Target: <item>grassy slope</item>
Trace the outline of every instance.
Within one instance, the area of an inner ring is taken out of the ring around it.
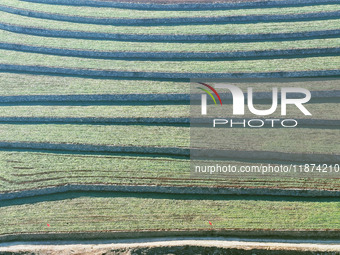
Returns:
[[[281,178],[284,176],[276,178],[270,178],[262,179],[260,175],[255,181],[253,178],[205,178],[201,177],[192,178],[191,174],[188,170],[190,166],[189,160],[185,159],[173,159],[158,157],[129,157],[102,155],[87,155],[65,154],[30,152],[0,151],[0,169],[1,173],[0,184],[0,191],[12,191],[30,189],[35,189],[48,186],[54,186],[70,184],[145,185],[161,185],[184,186],[188,185],[201,186],[259,188],[280,188],[319,189],[339,189],[340,185],[340,179]],[[258,165],[260,164],[235,161],[228,161],[227,164],[231,164],[236,166],[247,165]]]
[[[18,205],[0,208],[0,224],[7,227],[1,229],[1,234],[10,233],[58,232],[67,231],[103,231],[160,229],[164,230],[179,229],[187,229],[191,230],[200,229],[210,229],[208,220],[212,222],[214,229],[234,228],[287,230],[304,229],[339,229],[340,202],[302,202],[270,201],[253,199],[247,200],[207,200],[203,198],[198,200],[174,199],[161,199],[130,197],[94,197],[90,198],[80,197],[71,200],[44,202],[34,204]],[[45,224],[51,224],[50,229]]]
[[[138,80],[121,80],[99,79],[88,79],[72,77],[50,76],[6,73],[0,73],[0,92],[2,96],[11,95],[61,95],[84,94],[90,95],[91,94],[150,94],[167,93],[171,94],[176,93],[189,93],[189,83],[152,81]]]
[[[125,106],[119,105],[117,106],[43,106],[21,106],[9,107],[5,106],[1,107],[1,116],[12,117],[81,117],[102,117],[107,118],[124,117],[137,118],[141,117],[148,118],[168,118],[189,117],[189,106],[177,105],[176,106],[170,105],[137,106],[131,106],[127,105]]]
[[[202,73],[209,73],[248,72],[246,73],[257,72],[286,71],[325,70],[332,69],[338,69],[340,66],[340,61],[339,57],[313,57],[307,58],[285,59],[256,60],[238,61],[218,61],[214,62],[194,61],[136,61],[114,60],[107,60],[87,59],[72,57],[63,57],[41,54],[17,52],[15,51],[0,50],[0,63],[5,64],[20,65],[25,64],[30,65],[88,69],[100,69],[120,71],[159,72],[178,72],[189,73],[193,72]]]
[[[310,31],[327,30],[340,29],[339,20],[304,21],[296,22],[293,23],[289,22],[254,23],[248,24],[235,24],[201,25],[189,25],[167,26],[148,26],[144,27],[138,26],[118,26],[85,24],[50,20],[27,17],[1,12],[0,13],[5,23],[9,24],[36,27],[50,29],[77,31],[99,32],[106,33],[139,34],[235,34],[235,30],[239,34],[275,33],[302,32]]]
[[[0,207],[0,216],[1,234],[22,232],[59,231],[135,230],[148,229],[210,229],[208,219],[212,221],[215,228],[320,229],[339,229],[339,202],[271,201],[253,199],[245,200],[234,200],[229,197],[225,200],[187,199],[160,199],[122,196],[118,197],[86,197],[31,204]],[[225,180],[193,180],[188,174],[189,161],[176,159],[53,154],[11,151],[0,153],[0,187],[1,191],[9,191],[75,183],[91,184],[96,183],[142,185],[186,185],[260,187],[339,189],[339,180],[287,179],[264,180],[259,179]],[[15,64],[63,66],[85,68],[100,68],[132,71],[136,70],[196,72],[268,71],[288,70],[338,69],[340,65],[339,59],[335,57],[250,61],[200,62],[195,61],[177,62],[118,61],[90,60],[6,51],[1,51],[1,62]],[[172,127],[45,125],[0,125],[0,140],[26,141],[100,143],[107,144],[169,146],[188,146],[188,128]],[[189,93],[188,84],[165,82],[102,80],[9,74],[0,73],[0,88],[1,95],[134,93]],[[174,44],[94,41],[36,37],[5,32],[0,32],[0,41],[70,48],[105,50],[184,51],[223,51],[320,47],[337,47],[340,39],[314,40],[287,42],[200,44]],[[5,21],[17,24],[63,29],[134,33],[141,31],[146,33],[222,33],[235,32],[250,33],[314,30],[340,28],[337,21],[328,21],[236,25],[158,27],[144,29],[132,27],[92,26],[36,19],[1,13]],[[294,135],[288,134],[283,130],[275,130],[273,141],[293,139],[294,148],[289,151],[306,152],[339,152],[339,147],[329,147],[339,136],[339,130],[322,130],[305,129],[296,131]],[[81,113],[78,107],[66,108],[64,112],[58,111],[66,107],[46,107],[41,113],[41,107],[19,107],[11,114],[11,107],[1,107],[0,116],[21,114],[34,116],[62,114],[84,116],[88,114],[110,115],[110,110],[118,116],[138,115],[143,106],[133,113],[129,107],[122,107],[121,113],[115,110],[119,107],[92,107]],[[317,143],[299,144],[299,139],[307,134],[319,136]],[[235,141],[251,139],[243,130],[235,130]],[[276,150],[275,144],[257,144],[254,140],[252,148]],[[75,9],[51,6],[49,11],[64,11],[73,14]],[[281,9],[264,9],[263,13],[267,12],[279,13]],[[292,8],[287,12],[300,12],[304,9]],[[131,11],[124,10],[117,16],[122,17]],[[110,15],[105,8],[98,15]],[[259,10],[247,10],[247,14],[256,14]],[[267,134],[268,130],[259,133],[256,139]],[[165,116],[170,107],[164,107],[162,112]],[[161,109],[156,106],[148,115]],[[84,8],[81,13],[85,15],[90,8]],[[135,12],[141,17],[148,12]],[[237,11],[230,11],[227,15],[236,15]],[[44,6],[33,4],[32,9]],[[187,113],[187,107],[182,107],[183,112]],[[233,162],[244,166],[244,162]],[[191,12],[193,16],[202,14]],[[177,15],[188,15],[184,12]],[[152,12],[161,16],[159,12]]]
[[[69,143],[91,144],[125,146],[144,146],[167,147],[189,147],[189,128],[185,127],[170,127],[148,126],[137,125],[129,126],[120,125],[116,126],[86,125],[55,125],[51,124],[31,125],[22,125],[0,124],[0,140],[13,142],[17,141],[34,142]],[[222,135],[226,136],[225,129],[219,129],[215,135],[211,134],[207,135],[205,128],[198,128],[196,132],[198,137],[200,132],[213,140],[216,140],[216,148],[222,147],[222,148],[235,150],[274,151],[304,153],[326,153],[335,154],[339,152],[340,146],[333,143],[340,134],[340,130],[328,129],[298,129],[292,133],[290,129],[234,129],[228,133],[230,143],[226,146],[225,144],[219,145],[218,141],[218,137]],[[205,144],[201,144],[200,147],[205,147]],[[309,137],[315,137],[315,139],[309,139]],[[303,140],[302,136],[308,138]],[[125,130],[129,130],[128,135]]]
[[[339,47],[340,43],[340,38],[318,39],[309,40],[289,41],[265,42],[230,43],[165,43],[131,42],[110,41],[100,40],[91,40],[60,38],[54,38],[19,34],[6,31],[0,30],[0,41],[8,43],[21,43],[35,46],[50,47],[84,50],[111,51],[129,51],[152,52],[219,52],[240,51],[263,50],[282,50],[293,49],[316,48]]]
[[[139,126],[125,126],[121,125],[117,126],[78,125],[77,125],[0,125],[0,140],[15,141],[27,141],[59,143],[80,143],[125,146],[152,146],[185,147],[189,147],[189,128],[177,127]],[[126,130],[130,130],[127,134]]]
[[[251,15],[271,15],[277,14],[281,15],[288,14],[295,14],[313,12],[335,11],[340,9],[340,5],[322,5],[299,7],[276,8],[262,9],[261,8],[255,9],[238,10],[194,11],[190,12],[186,11],[145,11],[135,10],[133,17],[131,17],[131,10],[123,9],[107,8],[103,7],[101,8],[87,7],[63,6],[34,3],[24,2],[16,0],[2,0],[1,4],[12,7],[45,12],[56,14],[61,14],[74,16],[75,12],[78,16],[107,18],[160,18],[195,17],[224,16],[231,16],[238,15],[242,16]]]
[[[0,92],[2,96],[17,95],[61,95],[84,94],[88,95],[93,94],[150,94],[167,93],[171,94],[182,93],[186,94],[190,93],[190,84],[187,82],[167,82],[161,81],[139,80],[97,79],[70,77],[36,75],[4,73],[0,73]],[[322,82],[318,81],[314,81],[304,82],[302,87],[311,90],[309,91],[328,90],[336,90],[336,88],[333,81],[322,80]],[[252,84],[254,91],[271,91],[272,86],[280,87],[279,83],[263,83],[259,85]],[[245,91],[249,84],[247,83],[244,84],[240,83],[239,86]],[[293,82],[291,86],[302,86],[297,83]],[[11,85],[9,90],[9,84]]]
[[[190,118],[190,105],[160,105],[141,106],[125,105],[109,105],[69,106],[65,105],[65,106],[34,105],[30,106],[1,106],[1,117],[49,117],[54,118],[75,117],[84,118],[88,117],[101,118],[117,118],[121,117],[128,118]],[[304,116],[297,108],[289,107],[288,112],[291,118],[293,117],[301,119],[332,119],[336,120],[339,114],[339,104],[330,103],[310,104],[307,109],[312,113],[312,116]],[[278,109],[277,112],[271,115],[270,118],[282,118]],[[245,118],[251,118],[254,116],[246,111]],[[223,112],[224,116],[231,116],[231,108],[229,112]],[[327,115],[323,114],[327,111]],[[261,105],[262,109],[264,106]]]
[[[224,129],[220,129],[213,134],[209,134],[203,129],[198,128],[195,134],[199,138],[200,134],[210,138],[212,141],[216,141],[215,148],[224,148],[232,150],[265,151],[275,151],[297,153],[321,153],[338,154],[340,149],[340,145],[335,144],[334,142],[340,134],[340,130],[328,129],[317,130],[313,129],[298,129],[293,132],[289,129],[235,129],[227,133]],[[223,136],[231,142],[227,145],[223,143],[219,145],[219,137]],[[199,146],[205,147],[204,143]],[[198,146],[198,142],[194,143]]]

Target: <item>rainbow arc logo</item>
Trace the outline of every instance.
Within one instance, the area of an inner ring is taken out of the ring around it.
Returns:
[[[198,83],[210,89],[217,97],[222,107],[222,102],[220,97],[217,91],[211,86],[205,83]],[[216,104],[217,104],[215,99],[211,92],[208,90],[200,87],[196,87],[199,89],[207,93],[213,100],[216,106]]]

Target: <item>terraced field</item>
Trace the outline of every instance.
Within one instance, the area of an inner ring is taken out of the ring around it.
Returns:
[[[176,3],[132,3],[124,1],[4,0],[0,4],[0,163],[0,241],[47,238],[67,238],[76,233],[91,233],[91,238],[119,235],[124,230],[132,237],[143,231],[149,233],[195,233],[202,231],[208,235],[221,231],[248,231],[256,235],[265,235],[265,231],[301,231],[302,235],[337,237],[340,229],[339,214],[340,178],[251,178],[207,178],[191,176],[189,156],[190,140],[190,78],[231,78],[248,77],[259,78],[300,77],[337,79],[340,73],[340,4],[331,0],[273,1],[269,4],[260,1]],[[335,164],[339,158],[339,105],[340,89],[326,80],[317,85],[311,81],[306,88],[312,91],[313,99],[308,108],[314,116],[300,117],[305,124],[293,134],[284,129],[276,129],[265,143],[258,141],[266,137],[267,129],[252,133],[235,128],[228,150],[240,155],[227,162],[234,165],[260,165],[265,162],[276,164],[273,159],[263,157],[264,153],[292,153],[294,163],[302,164],[300,157],[324,158]],[[256,90],[260,95],[271,89],[271,84],[265,84]],[[260,155],[257,159],[242,156],[254,151]],[[281,144],[291,138],[290,147]],[[35,233],[42,233],[45,237],[34,238]]]

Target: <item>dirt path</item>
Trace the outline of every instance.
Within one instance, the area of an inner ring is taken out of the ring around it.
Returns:
[[[333,254],[340,254],[340,240],[319,241],[315,240],[290,240],[268,239],[250,239],[228,238],[150,238],[146,239],[133,239],[111,240],[86,241],[38,242],[28,242],[6,243],[0,244],[0,252],[14,252],[18,254],[22,254],[29,252],[43,254],[104,254],[131,254],[131,252],[157,250],[163,254],[171,253],[172,254],[182,254],[175,251],[181,252],[184,248],[187,254],[194,254],[188,246],[197,251],[197,249],[206,250],[206,247],[215,247],[211,249],[230,250],[244,250],[244,252],[253,250],[278,252],[278,250],[283,251],[291,251],[297,254],[304,251],[316,252],[337,252]]]

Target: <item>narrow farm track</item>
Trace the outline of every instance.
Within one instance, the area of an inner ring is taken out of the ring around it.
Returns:
[[[4,0],[0,5],[2,19],[0,23],[0,216],[0,242],[22,240],[65,239],[80,236],[85,239],[131,236],[174,235],[195,235],[199,232],[208,235],[278,235],[320,238],[338,237],[340,178],[310,178],[306,175],[294,178],[270,176],[235,178],[195,177],[190,174],[190,78],[305,78],[311,80],[305,87],[311,91],[312,98],[309,107],[314,116],[297,116],[300,126],[291,133],[281,128],[274,128],[269,138],[267,129],[258,131],[255,136],[235,128],[227,150],[215,150],[215,155],[228,153],[226,163],[237,166],[261,166],[265,164],[302,166],[306,163],[337,164],[340,158],[338,145],[334,143],[339,137],[339,89],[332,82],[340,77],[340,6],[338,1],[332,0],[223,1],[179,0],[168,2],[161,0],[135,2],[103,0]],[[264,106],[271,104],[270,84],[265,84],[254,93],[254,100]],[[231,94],[221,94],[224,104],[232,104]],[[244,117],[248,121],[252,116],[247,112]],[[289,139],[291,143],[285,147],[283,142]],[[205,130],[202,122],[201,133]]]
[[[61,251],[72,252],[81,252],[85,254],[95,253],[104,253],[112,250],[119,252],[128,250],[131,252],[148,251],[157,252],[166,252],[170,251],[177,252],[185,252],[188,254],[192,254],[206,250],[220,252],[241,252],[246,255],[251,254],[254,249],[259,252],[265,252],[268,254],[284,254],[288,252],[302,253],[311,252],[316,252],[337,251],[340,246],[339,241],[316,241],[311,239],[301,240],[298,244],[296,240],[278,239],[225,238],[212,237],[208,238],[202,237],[183,237],[181,238],[175,237],[173,238],[155,238],[133,239],[110,240],[104,241],[77,241],[77,243],[64,241],[62,242],[48,241],[36,242],[4,243],[10,248],[4,248],[0,247],[0,251],[2,250],[10,252],[34,251],[46,251],[53,250],[57,252]]]

